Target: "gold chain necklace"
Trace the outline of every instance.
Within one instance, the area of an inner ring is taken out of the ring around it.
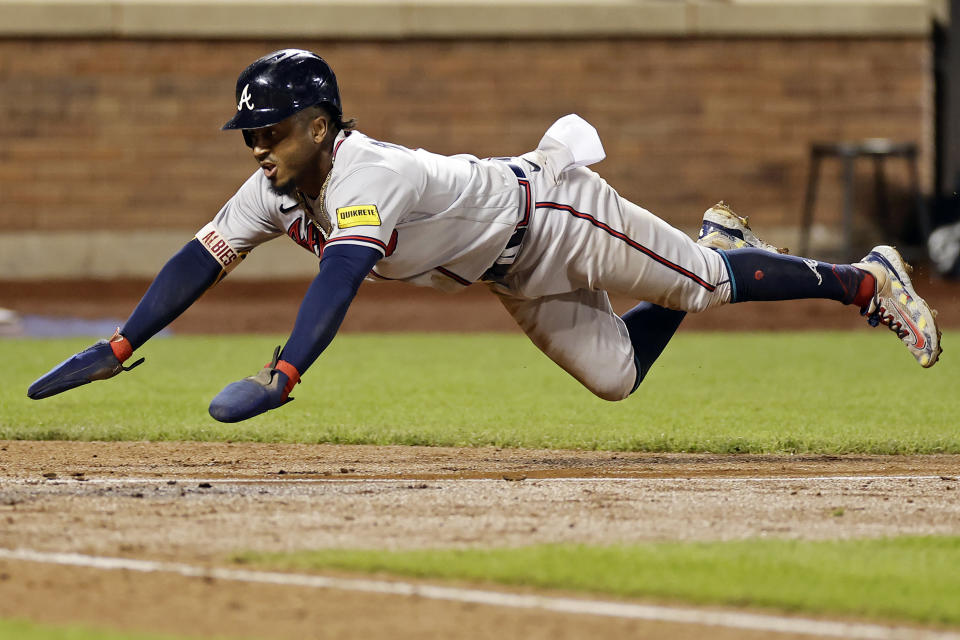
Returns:
[[[322,185],[319,196],[316,201],[316,207],[319,211],[314,210],[308,203],[307,199],[302,192],[298,191],[298,197],[308,215],[309,220],[320,228],[326,239],[332,232],[332,225],[326,212],[325,201],[326,192],[332,173],[332,168],[328,173]]]

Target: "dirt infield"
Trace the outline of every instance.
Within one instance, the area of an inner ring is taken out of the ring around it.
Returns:
[[[227,443],[97,443],[0,441],[0,548],[177,562],[206,567],[225,564],[231,551],[332,547],[397,548],[518,545],[560,541],[602,543],[659,540],[715,540],[769,536],[811,539],[914,534],[956,534],[960,529],[960,456],[859,457],[662,455],[602,452]],[[643,637],[786,638],[799,635],[508,608],[419,597],[364,593],[121,570],[105,570],[4,559],[0,561],[0,617],[21,617],[50,622],[80,622],[162,632],[273,638],[575,638],[598,634],[611,638]]]

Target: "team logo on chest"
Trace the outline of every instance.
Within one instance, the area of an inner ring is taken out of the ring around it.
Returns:
[[[292,221],[287,230],[287,235],[296,243],[319,257],[322,255],[324,245],[325,241],[319,229],[313,224],[301,217],[298,217]]]
[[[237,110],[241,111],[244,106],[250,110],[254,110],[254,105],[252,101],[252,96],[249,89],[249,84],[246,84],[243,89],[237,106]]]

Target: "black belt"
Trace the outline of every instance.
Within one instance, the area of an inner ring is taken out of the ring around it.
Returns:
[[[521,203],[519,208],[521,218],[503,251],[494,263],[480,278],[484,281],[493,281],[502,279],[515,261],[519,253],[529,223],[532,204],[530,182],[522,168],[509,159],[502,159],[517,177],[520,188]]]

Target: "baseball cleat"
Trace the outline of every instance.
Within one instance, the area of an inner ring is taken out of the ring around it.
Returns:
[[[774,253],[785,254],[790,252],[786,249],[776,247],[759,239],[752,231],[746,217],[741,217],[721,201],[709,209],[704,214],[702,224],[696,244],[706,247],[723,250],[728,250],[748,248],[755,248]]]
[[[924,299],[919,297],[913,287],[909,274],[912,270],[893,246],[876,246],[862,261],[852,265],[872,274],[876,280],[876,292],[868,305],[861,309],[861,315],[867,316],[869,324],[875,327],[881,324],[887,325],[902,341],[921,366],[928,368],[936,363],[942,351],[940,344],[941,332],[936,323],[937,312],[931,309]]]

